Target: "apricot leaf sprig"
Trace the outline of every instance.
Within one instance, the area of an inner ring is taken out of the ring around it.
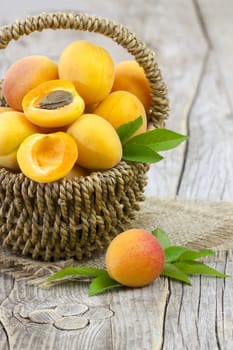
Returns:
[[[165,254],[165,262],[163,270],[160,276],[168,277],[168,278],[182,282],[191,286],[191,282],[188,276],[197,274],[202,275],[211,275],[217,277],[225,278],[230,276],[220,272],[215,269],[210,267],[204,263],[196,260],[206,256],[214,256],[214,251],[210,249],[205,249],[198,251],[191,250],[185,247],[171,245],[168,235],[164,231],[158,228],[152,231],[152,233],[160,242]],[[89,281],[90,283],[88,294],[90,297],[104,292],[110,289],[118,287],[125,287],[124,285],[111,278],[108,273],[107,270],[89,266],[82,266],[80,267],[70,267],[64,268],[49,277],[45,282],[50,283],[57,281],[63,282],[67,280],[67,277],[75,277],[79,282]]]
[[[159,161],[164,158],[156,152],[162,151],[166,151],[175,148],[188,138],[188,136],[177,133],[168,129],[160,128],[153,129],[132,137],[132,136],[142,125],[143,121],[141,116],[136,119],[120,126],[117,130],[120,139],[123,147],[123,154],[122,159],[128,161],[148,163],[154,163]]]
[[[220,272],[215,269],[210,267],[203,262],[195,261],[198,259],[207,256],[214,256],[214,251],[210,249],[205,249],[198,251],[191,250],[185,247],[179,246],[175,246],[171,245],[168,236],[164,231],[159,228],[152,231],[152,233],[160,242],[164,250],[165,256],[165,263],[163,271],[160,275],[184,282],[189,285],[192,285],[187,275],[199,274],[200,275],[211,275],[224,278],[230,276]]]
[[[123,287],[123,285],[116,281],[111,278],[105,269],[102,269],[89,266],[84,266],[80,267],[70,267],[64,268],[49,277],[46,282],[49,283],[59,280],[66,281],[66,277],[70,276],[74,276],[78,277],[78,280],[81,281],[91,280],[88,293],[89,296],[93,296],[101,293],[109,289],[117,287]],[[81,275],[85,278],[80,278]]]

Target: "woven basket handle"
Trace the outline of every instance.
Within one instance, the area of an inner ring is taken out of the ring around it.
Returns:
[[[156,61],[154,52],[147,48],[144,42],[137,38],[135,34],[129,31],[128,28],[120,24],[101,17],[92,16],[75,12],[71,12],[65,13],[58,12],[54,13],[43,13],[37,16],[31,16],[19,21],[16,21],[11,25],[4,26],[0,28],[0,49],[5,49],[11,40],[18,40],[21,36],[30,34],[35,31],[41,31],[45,29],[69,29],[86,31],[100,33],[110,38],[127,50],[130,54],[134,56],[139,65],[143,68],[149,82],[151,89],[152,103],[152,107],[148,114],[148,119],[157,127],[163,127],[168,116],[169,104],[167,97],[167,87],[163,80],[160,70]]]

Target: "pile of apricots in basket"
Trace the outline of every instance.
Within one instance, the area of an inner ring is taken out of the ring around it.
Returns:
[[[120,126],[141,116],[143,121],[142,125],[136,133],[146,132],[147,124],[146,114],[151,105],[150,88],[143,70],[135,60],[115,63],[107,50],[89,41],[80,40],[71,43],[62,51],[57,63],[48,57],[40,55],[27,56],[16,61],[7,71],[3,79],[2,88],[2,94],[8,107],[0,107],[0,167],[9,169],[14,172],[21,172],[34,181],[46,183],[65,178],[69,179],[78,176],[85,176],[94,171],[100,171],[110,169],[118,164],[122,158],[122,145],[116,129]]]

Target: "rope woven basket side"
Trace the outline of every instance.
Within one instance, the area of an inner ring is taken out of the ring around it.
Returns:
[[[143,193],[146,182],[147,165],[139,163],[127,163],[122,161],[114,168],[104,172],[93,172],[90,176],[77,178],[71,180],[63,179],[54,183],[44,184],[34,182],[20,173],[14,174],[6,169],[0,169],[0,242],[15,251],[33,258],[48,261],[52,260],[67,259],[74,257],[79,260],[90,256],[96,251],[102,250],[109,243],[111,238],[126,228],[135,215],[135,211],[139,209],[139,203],[143,198]],[[124,26],[103,18],[73,12],[71,13],[45,13],[37,16],[33,16],[0,28],[0,49],[5,49],[11,40],[18,40],[21,36],[46,29],[68,29],[88,31],[105,35],[115,41],[129,52],[143,68],[151,87],[152,107],[148,114],[148,121],[152,121],[155,127],[163,127],[168,116],[169,105],[167,97],[167,90],[153,52],[147,48],[145,44]],[[0,105],[5,105],[4,99],[1,95],[1,84],[0,86]]]

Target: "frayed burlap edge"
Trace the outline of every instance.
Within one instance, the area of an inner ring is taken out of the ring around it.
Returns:
[[[216,251],[215,256],[211,258],[211,261],[223,261],[227,253],[228,261],[233,261],[233,203],[229,202],[215,202],[196,200],[169,199],[164,200],[148,197],[141,205],[141,209],[138,214],[136,219],[132,222],[131,227],[148,229],[150,231],[159,227],[168,233],[172,244],[185,246],[194,249],[210,248]],[[0,247],[0,272],[9,273],[16,279],[27,279],[29,284],[42,285],[45,280],[48,276],[64,267],[75,266],[89,265],[102,268],[104,265],[104,253],[100,255],[84,261],[80,263],[73,259],[51,263],[37,261],[14,254],[13,252],[4,248]]]

